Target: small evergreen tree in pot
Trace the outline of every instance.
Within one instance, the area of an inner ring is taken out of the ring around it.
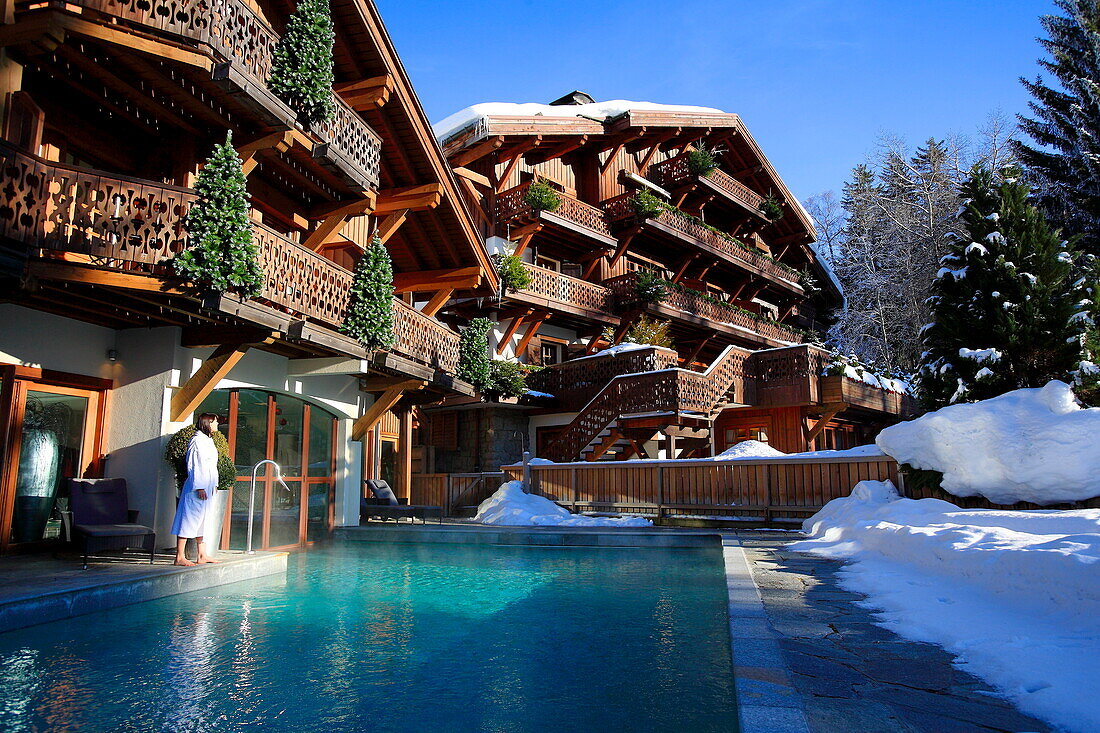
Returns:
[[[1029,189],[1013,171],[1000,181],[987,169],[975,168],[963,191],[966,204],[963,219],[966,236],[953,242],[934,283],[930,300],[933,321],[921,330],[925,350],[919,372],[920,399],[932,410],[953,403],[987,399],[1018,388],[1040,387],[1053,378],[1070,381],[1084,357],[1084,336],[1091,323],[1084,279],[1075,277],[1073,244],[1064,242],[1029,199]]]
[[[326,121],[331,118],[334,108],[332,87],[334,82],[333,53],[335,34],[328,0],[302,0],[288,20],[286,30],[275,47],[268,85],[271,91],[290,106],[298,115],[300,121],[307,124]]]
[[[514,292],[525,289],[530,286],[533,280],[532,276],[523,264],[522,260],[517,255],[505,255],[495,254],[492,259],[505,289],[510,292]]]
[[[786,215],[782,203],[773,194],[769,194],[762,203],[760,211],[769,221],[774,222],[781,220]]]
[[[670,322],[650,319],[643,315],[639,320],[632,325],[628,331],[625,340],[632,343],[656,346],[667,348],[675,348],[669,332],[670,328]]]
[[[638,216],[645,219],[657,218],[665,208],[669,207],[660,198],[647,189],[643,188],[636,193],[631,202],[635,212]]]
[[[459,359],[456,376],[474,386],[479,392],[483,392],[490,384],[491,377],[487,335],[493,326],[492,321],[483,317],[474,319],[460,332]]]
[[[392,347],[395,341],[393,306],[394,291],[391,258],[381,239],[375,236],[357,264],[351,287],[347,312],[341,328],[342,332],[358,340],[369,350],[383,350]]]
[[[634,288],[634,293],[637,299],[647,304],[655,304],[663,302],[667,296],[667,286],[665,280],[650,272],[642,272],[636,277]]]
[[[688,153],[687,162],[689,169],[693,174],[705,177],[709,177],[713,171],[719,167],[714,151],[710,150],[704,144],[699,144]]]
[[[561,200],[560,196],[556,190],[543,180],[537,180],[529,186],[524,196],[524,201],[535,211],[545,211],[554,212],[561,206]]]
[[[523,366],[517,362],[498,360],[490,360],[489,365],[489,380],[485,387],[482,391],[488,399],[497,400],[503,397],[522,397],[528,390],[526,379],[526,372]]]
[[[195,188],[198,197],[187,213],[188,248],[174,258],[173,267],[178,274],[217,292],[235,292],[248,297],[260,296],[264,289],[264,276],[258,260],[258,250],[254,242],[252,225],[249,218],[250,202],[241,160],[232,144],[231,132],[227,134],[225,143],[218,145],[199,173]]]

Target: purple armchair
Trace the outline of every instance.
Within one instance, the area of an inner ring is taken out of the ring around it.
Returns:
[[[82,542],[84,569],[88,569],[88,553],[106,549],[125,549],[139,547],[149,552],[151,565],[153,563],[155,548],[155,533],[151,528],[137,524],[138,511],[128,509],[127,487],[125,479],[70,479],[70,508],[72,515],[72,537],[74,541]]]

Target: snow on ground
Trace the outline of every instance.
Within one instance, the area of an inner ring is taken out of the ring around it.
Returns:
[[[537,103],[481,103],[461,110],[433,125],[433,131],[439,141],[444,141],[456,133],[486,117],[493,116],[553,117],[557,118],[584,117],[599,119],[613,118],[631,110],[699,114],[726,114],[718,109],[694,106],[681,106],[622,100],[613,100],[580,105],[561,105],[555,106]]]
[[[827,450],[788,454],[782,452],[763,442],[752,440],[747,440],[736,444],[719,454],[706,460],[720,461],[758,459],[795,459],[818,458],[838,458],[884,456],[883,452],[875,445],[866,445],[844,450]]]
[[[583,360],[606,356],[615,356],[621,354],[635,351],[659,349],[664,347],[658,347],[648,344],[641,344],[625,341],[607,348],[582,357],[578,357],[569,361],[571,363]]]
[[[642,517],[592,517],[573,514],[545,497],[524,493],[522,481],[511,481],[502,485],[500,489],[479,506],[474,521],[485,525],[516,526],[610,527],[651,527],[653,522]]]
[[[1084,409],[1078,405],[1068,384],[1054,380],[1042,388],[1016,390],[983,402],[953,405],[883,430],[876,440],[879,448],[902,463],[944,473],[942,488],[958,497],[983,496],[997,504],[1010,504],[1025,500],[1042,505],[1083,500],[1100,496],[1100,408]]]
[[[840,574],[843,587],[869,596],[865,604],[878,610],[881,625],[907,638],[941,645],[956,656],[956,665],[996,686],[1024,711],[1072,731],[1100,731],[1100,705],[1094,693],[1100,674],[1100,510],[1044,511],[963,510],[944,501],[900,499],[890,482],[863,481],[849,497],[833,500],[803,526],[812,539],[792,544],[791,549],[852,561]]]

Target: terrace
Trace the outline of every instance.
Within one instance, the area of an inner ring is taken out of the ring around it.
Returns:
[[[529,287],[507,294],[510,299],[540,308],[589,320],[601,321],[610,324],[618,324],[618,319],[614,314],[614,300],[612,291],[607,287],[552,270],[524,263],[524,267],[533,278]]]
[[[701,175],[691,172],[688,155],[686,153],[652,165],[648,170],[647,176],[653,181],[664,188],[673,191],[688,187],[696,186],[715,194],[763,222],[768,222],[761,210],[764,201],[763,197],[720,169],[715,169],[707,175]]]
[[[613,248],[618,244],[603,211],[563,192],[558,192],[560,204],[554,211],[533,209],[525,199],[528,192],[534,181],[517,186],[504,192],[497,197],[496,209],[499,222],[509,224],[512,229],[533,225],[542,227],[543,236],[547,236],[586,252],[594,247]]]

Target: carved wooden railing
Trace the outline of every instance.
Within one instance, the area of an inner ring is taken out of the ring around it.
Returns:
[[[673,188],[697,180],[701,177],[706,178],[724,191],[734,200],[756,215],[763,216],[761,211],[765,198],[720,169],[716,169],[706,176],[700,176],[692,172],[689,165],[689,154],[686,153],[653,165],[648,170],[647,177],[662,187]]]
[[[673,209],[663,209],[653,220],[692,238],[698,240],[724,254],[732,261],[745,264],[773,280],[801,292],[799,273],[783,266],[760,252],[710,228]],[[610,221],[639,220],[632,203],[634,193],[626,193],[603,202],[602,206]]]
[[[168,276],[172,273],[167,263],[187,246],[186,214],[196,195],[189,189],[45,161],[5,145],[0,145],[0,237],[22,242],[29,247],[82,254],[96,266]],[[336,329],[344,322],[353,273],[263,224],[253,223],[254,238],[265,279],[265,290],[258,299]],[[394,307],[397,342],[392,351],[421,363],[454,373],[458,360],[458,334],[395,298]]]
[[[757,382],[757,403],[761,406],[815,403],[820,401],[821,391],[820,386],[821,374],[832,361],[832,354],[822,349],[807,344],[797,347],[763,350],[754,353],[750,363],[750,369]]]
[[[677,367],[678,357],[674,350],[657,347],[650,347],[613,354],[604,354],[576,359],[550,366],[529,376],[528,383],[532,389],[554,395],[557,399],[557,406],[564,411],[578,410],[585,405],[613,379],[622,375],[663,370]]]
[[[280,37],[248,3],[238,0],[67,0],[57,6],[105,16],[142,29],[184,38],[196,44],[208,47],[217,59],[235,65],[264,87],[270,75],[275,47]],[[333,92],[336,113],[330,122],[314,126],[314,130],[336,153],[361,171],[373,186],[379,186],[381,139],[368,124]],[[48,7],[49,3],[38,0],[25,0],[17,4],[20,10]]]
[[[640,374],[630,374],[616,377],[587,404],[547,449],[545,457],[558,462],[573,460],[605,430],[614,422],[625,416],[655,413],[696,413],[705,416],[725,402],[731,391],[744,399],[745,390],[750,388],[751,377],[747,374],[746,363],[752,352],[729,345],[704,373],[670,369]]]
[[[669,287],[660,305],[688,316],[693,316],[728,325],[765,338],[780,342],[801,343],[804,337],[800,332],[785,327],[778,322],[756,318],[744,310],[731,305],[719,303],[692,292]],[[635,271],[608,280],[604,283],[614,294],[618,308],[645,307],[636,295],[636,283],[639,276]]]
[[[562,192],[556,192],[561,202],[559,207],[550,213],[568,220],[572,223],[606,237],[614,238],[603,211]],[[497,197],[496,210],[498,221],[507,222],[520,217],[533,218],[537,213],[525,200],[528,189],[535,182],[531,181],[508,190]]]
[[[532,277],[532,283],[518,293],[546,299],[563,305],[611,314],[613,310],[613,298],[609,289],[601,285],[555,271],[524,263],[524,267]]]

